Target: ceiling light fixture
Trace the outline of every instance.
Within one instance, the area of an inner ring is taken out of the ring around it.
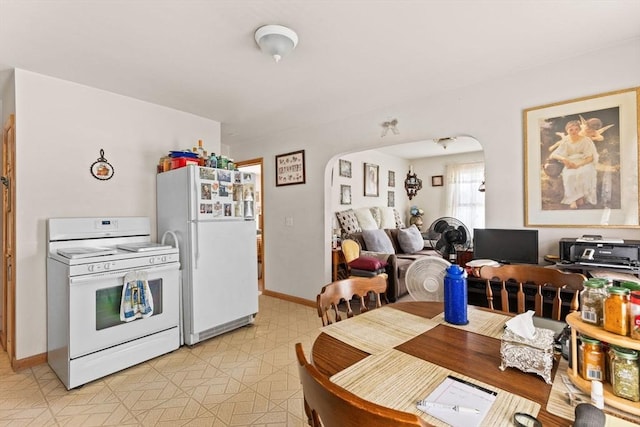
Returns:
[[[279,62],[281,58],[289,54],[297,46],[298,38],[296,32],[286,27],[279,25],[266,25],[259,28],[255,32],[255,41],[263,52],[273,57],[275,62]]]
[[[398,121],[396,118],[386,121],[381,124],[382,128],[381,137],[385,137],[389,130],[391,130],[394,135],[398,135],[400,133],[398,128],[397,127]]]
[[[448,145],[456,140],[456,138],[454,137],[447,137],[443,138],[439,138],[435,140],[435,143],[440,145],[444,148],[442,149],[446,149]]]

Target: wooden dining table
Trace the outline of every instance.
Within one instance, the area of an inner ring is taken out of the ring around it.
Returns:
[[[548,412],[546,408],[552,386],[548,384],[539,376],[533,373],[526,373],[514,368],[508,368],[503,371],[499,369],[501,362],[500,350],[501,344],[499,339],[449,326],[445,322],[395,347],[395,349],[434,364],[530,400],[540,404],[540,410],[536,417],[545,426],[570,426],[573,422]],[[313,344],[311,355],[313,364],[325,375],[333,376],[371,355],[367,352],[360,350],[322,331]],[[395,309],[429,319],[436,317],[445,311],[442,302],[403,302],[389,305]],[[555,377],[559,356],[556,356],[552,373]],[[482,310],[484,309],[470,306],[469,310]],[[348,322],[353,319],[347,319],[342,322]]]

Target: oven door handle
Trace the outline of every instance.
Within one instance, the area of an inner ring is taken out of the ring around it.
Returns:
[[[175,270],[179,269],[179,264],[175,263],[167,264],[160,266],[147,267],[134,269],[113,271],[114,272],[105,272],[73,277],[70,278],[70,285],[80,285],[106,278],[123,278],[128,273],[132,271],[144,271],[148,273],[157,273],[165,271]]]

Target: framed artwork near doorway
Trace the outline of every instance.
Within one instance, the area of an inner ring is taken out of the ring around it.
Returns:
[[[280,186],[300,184],[304,184],[306,179],[305,172],[305,149],[293,152],[287,153],[275,156],[276,164],[276,186]]]
[[[352,200],[351,195],[351,186],[349,185],[341,185],[340,188],[340,196],[341,194],[340,204],[345,205],[350,205]]]
[[[364,196],[377,197],[379,196],[379,167],[380,166],[368,163],[364,163]]]
[[[352,167],[351,161],[340,159],[339,162],[339,176],[344,177],[351,178],[352,176],[352,171],[351,165]]]
[[[638,134],[640,127],[638,103],[640,88],[632,88],[535,107],[524,110],[525,194],[525,226],[548,227],[605,227],[632,228],[640,226],[638,188]]]

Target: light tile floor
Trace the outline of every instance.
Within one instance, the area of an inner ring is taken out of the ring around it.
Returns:
[[[302,393],[297,371],[294,343],[302,342],[307,356],[322,324],[315,309],[286,301],[261,295],[259,302],[259,311],[254,324],[208,340],[191,347],[184,346],[175,351],[69,391],[68,392],[47,364],[16,372],[12,371],[6,353],[0,351],[0,426],[105,426],[109,425],[224,426],[305,426]]]

